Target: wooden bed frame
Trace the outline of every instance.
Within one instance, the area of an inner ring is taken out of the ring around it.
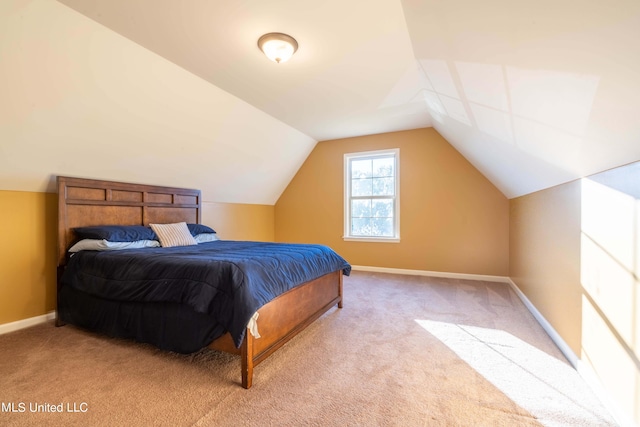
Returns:
[[[77,241],[73,228],[94,225],[147,225],[151,223],[171,223],[176,222],[201,223],[201,194],[199,190],[66,177],[58,176],[57,180],[58,196],[58,290],[61,285],[59,279],[66,265],[68,248]],[[236,348],[228,333],[211,343],[210,348],[241,355],[242,387],[251,388],[254,367],[264,360],[336,304],[342,309],[342,271],[337,271],[296,287],[281,295],[259,309],[258,325],[261,338],[257,339],[247,330],[241,348]],[[65,325],[60,319],[56,319],[56,327]]]

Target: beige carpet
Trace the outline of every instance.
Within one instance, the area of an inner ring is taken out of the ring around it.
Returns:
[[[355,272],[344,281],[345,307],[333,309],[256,368],[253,389],[245,390],[240,387],[240,361],[235,357],[207,350],[188,356],[163,352],[146,345],[96,335],[68,326],[59,329],[47,324],[0,336],[0,425],[57,425],[286,426],[310,425],[315,426],[615,426],[611,418],[506,284],[485,282]],[[61,405],[64,412],[31,412],[44,404]]]

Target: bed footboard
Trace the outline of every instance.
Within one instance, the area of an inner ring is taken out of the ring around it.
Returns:
[[[210,348],[235,354],[241,355],[242,386],[247,389],[251,387],[254,367],[260,363],[335,305],[342,309],[342,293],[343,280],[342,271],[336,271],[292,289],[270,302],[258,310],[258,327],[261,338],[255,338],[247,331],[245,338],[240,349],[236,349],[230,336],[226,334],[212,343]]]

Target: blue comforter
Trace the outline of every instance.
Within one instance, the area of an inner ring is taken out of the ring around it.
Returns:
[[[116,251],[82,251],[71,257],[61,279],[62,284],[96,297],[118,301],[157,302],[173,302],[190,306],[194,311],[211,315],[230,333],[237,348],[241,345],[249,319],[259,308],[287,290],[334,271],[341,270],[348,276],[352,267],[329,247],[318,245],[228,241],[216,241],[192,246],[169,248],[151,248]]]

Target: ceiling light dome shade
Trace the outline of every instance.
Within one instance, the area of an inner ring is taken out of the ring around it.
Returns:
[[[258,41],[258,46],[268,58],[275,62],[279,63],[286,62],[296,51],[298,47],[297,41],[291,36],[281,33],[269,33],[260,37]]]

